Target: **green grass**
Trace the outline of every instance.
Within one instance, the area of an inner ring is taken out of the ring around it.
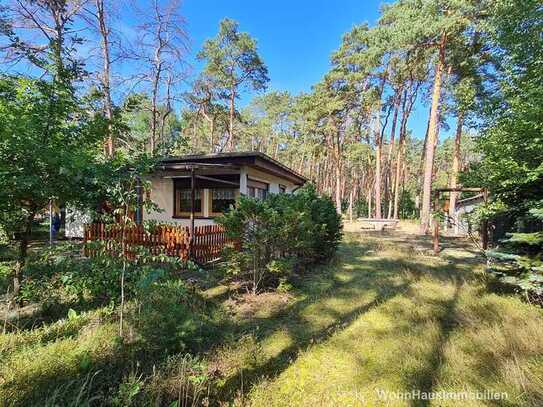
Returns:
[[[341,261],[329,275],[329,284],[311,282],[305,295],[313,300],[298,303],[286,318],[281,341],[288,345],[279,350],[279,357],[288,355],[292,362],[280,364],[277,356],[264,361],[260,369],[273,365],[278,366],[269,378],[255,385],[249,393],[248,404],[265,406],[300,405],[386,405],[386,401],[379,398],[378,390],[395,393],[416,390],[427,392],[495,391],[508,393],[508,398],[500,405],[537,406],[543,404],[543,315],[540,309],[522,302],[517,297],[503,297],[487,291],[487,280],[476,257],[464,250],[445,250],[440,259],[426,256],[424,242],[401,240],[395,238],[365,239],[361,242],[355,236],[349,236],[339,254]],[[394,400],[391,405],[457,405],[458,401]],[[280,336],[276,334],[263,339],[264,355],[269,348],[276,353]],[[461,405],[487,405],[483,400],[468,400]]]
[[[492,292],[489,278],[483,271],[483,263],[469,247],[454,241],[444,241],[445,249],[439,258],[431,256],[428,239],[398,234],[371,235],[347,234],[335,261],[328,265],[315,268],[302,276],[291,293],[265,293],[256,297],[241,293],[226,285],[207,286],[200,294],[207,304],[196,310],[191,320],[183,310],[187,323],[151,324],[165,330],[152,333],[159,346],[161,336],[180,335],[187,344],[182,350],[150,349],[137,322],[129,323],[129,336],[122,342],[117,337],[117,314],[108,309],[98,309],[32,329],[0,335],[0,404],[26,405],[45,400],[50,405],[118,403],[116,404],[167,405],[185,392],[201,400],[208,395],[212,402],[273,406],[416,405],[455,406],[459,401],[380,400],[377,391],[400,392],[415,390],[426,392],[492,391],[507,392],[508,398],[496,403],[479,400],[463,401],[462,405],[540,406],[543,402],[543,313],[540,308],[525,303],[517,297]]]

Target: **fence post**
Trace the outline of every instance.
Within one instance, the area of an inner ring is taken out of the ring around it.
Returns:
[[[483,250],[487,250],[488,246],[488,221],[486,218],[482,220],[481,225],[481,241]],[[488,189],[484,187],[483,191],[483,195],[484,203],[487,204],[488,200]]]

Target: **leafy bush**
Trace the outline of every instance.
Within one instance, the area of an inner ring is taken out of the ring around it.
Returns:
[[[97,254],[90,258],[81,257],[81,245],[59,245],[43,252],[36,256],[31,258],[25,269],[20,296],[24,302],[43,302],[47,304],[66,302],[92,302],[103,304],[111,302],[118,303],[120,294],[120,280],[123,266],[122,258],[113,256],[97,249],[101,242],[92,242]],[[139,289],[139,284],[145,284],[144,279],[172,277],[178,274],[179,270],[194,267],[193,263],[185,263],[176,258],[163,255],[153,256],[139,256],[138,261],[127,262],[125,282],[125,290],[128,298],[135,297]]]
[[[311,264],[325,261],[334,255],[341,237],[341,219],[330,199],[318,196],[314,188],[309,185],[301,189],[295,194],[274,194],[262,201],[247,197],[241,197],[235,207],[221,217],[217,221],[226,228],[231,238],[238,240],[241,245],[241,251],[230,249],[226,252],[227,271],[251,285],[253,292],[257,291],[262,284],[269,286],[276,285],[297,270]]]
[[[171,266],[155,264],[140,265],[139,279],[133,278],[125,288],[130,287],[131,297],[126,306],[126,338],[120,338],[118,328],[119,308],[112,302],[93,311],[79,312],[71,309],[63,314],[63,319],[36,329],[0,334],[0,358],[3,362],[0,367],[0,400],[10,400],[10,405],[133,405],[143,398],[155,396],[144,388],[149,379],[159,387],[161,382],[155,380],[155,366],[180,351],[194,353],[208,346],[220,336],[214,314],[217,306],[208,302],[200,295],[195,287],[181,280],[176,269]],[[197,400],[204,396],[207,383],[203,369],[189,361],[187,376],[176,376],[171,385],[191,392],[190,397]],[[50,275],[43,280],[62,295],[66,295],[66,286],[58,287],[61,274],[70,268],[56,268],[52,266],[46,269]],[[157,389],[158,397],[177,398],[176,392],[170,394],[165,382],[163,387]],[[94,262],[99,259],[78,259],[74,257],[70,264]]]
[[[133,318],[136,329],[146,353],[151,354],[156,351],[163,355],[190,349],[195,350],[205,338],[213,337],[217,333],[212,331],[206,302],[192,287],[183,281],[166,277],[153,282],[148,286],[141,288],[138,297],[138,309]]]

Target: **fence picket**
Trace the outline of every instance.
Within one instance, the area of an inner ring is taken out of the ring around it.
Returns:
[[[149,232],[145,231],[142,225],[131,225],[124,230],[126,242],[126,255],[130,258],[134,258],[138,246],[144,246],[154,255],[161,253],[171,256],[176,256],[184,260],[189,259],[189,248],[191,240],[189,227],[166,225],[158,225]],[[232,244],[238,249],[239,244],[228,239],[224,227],[217,225],[195,226],[194,233],[192,259],[202,264],[218,259],[223,248],[228,244]],[[123,228],[118,224],[107,225],[103,223],[85,224],[84,231],[84,242],[103,241],[105,249],[112,253],[117,251],[123,240]],[[85,247],[83,254],[89,257],[96,256],[96,250],[92,250]]]

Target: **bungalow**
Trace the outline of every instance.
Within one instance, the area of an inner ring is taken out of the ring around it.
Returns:
[[[215,217],[221,214],[230,207],[241,194],[259,199],[266,197],[270,193],[292,193],[307,181],[304,177],[277,161],[260,152],[233,152],[198,155],[190,155],[166,158],[162,160],[148,179],[151,184],[150,198],[162,211],[144,211],[143,220],[155,220],[159,222],[190,226],[191,208],[194,216],[194,226],[213,225]],[[194,202],[192,202],[193,192],[194,190]]]
[[[159,211],[136,211],[136,221],[149,220],[193,228],[215,224],[214,218],[228,209],[241,194],[259,199],[266,197],[270,193],[292,193],[308,180],[279,162],[260,152],[232,152],[197,155],[187,155],[162,159],[156,167],[153,173],[145,178],[151,183],[150,200],[159,207]],[[84,224],[89,222],[89,216],[77,211],[68,211],[66,226],[66,238],[82,238],[84,234]],[[194,203],[192,199],[192,191],[194,191]]]

